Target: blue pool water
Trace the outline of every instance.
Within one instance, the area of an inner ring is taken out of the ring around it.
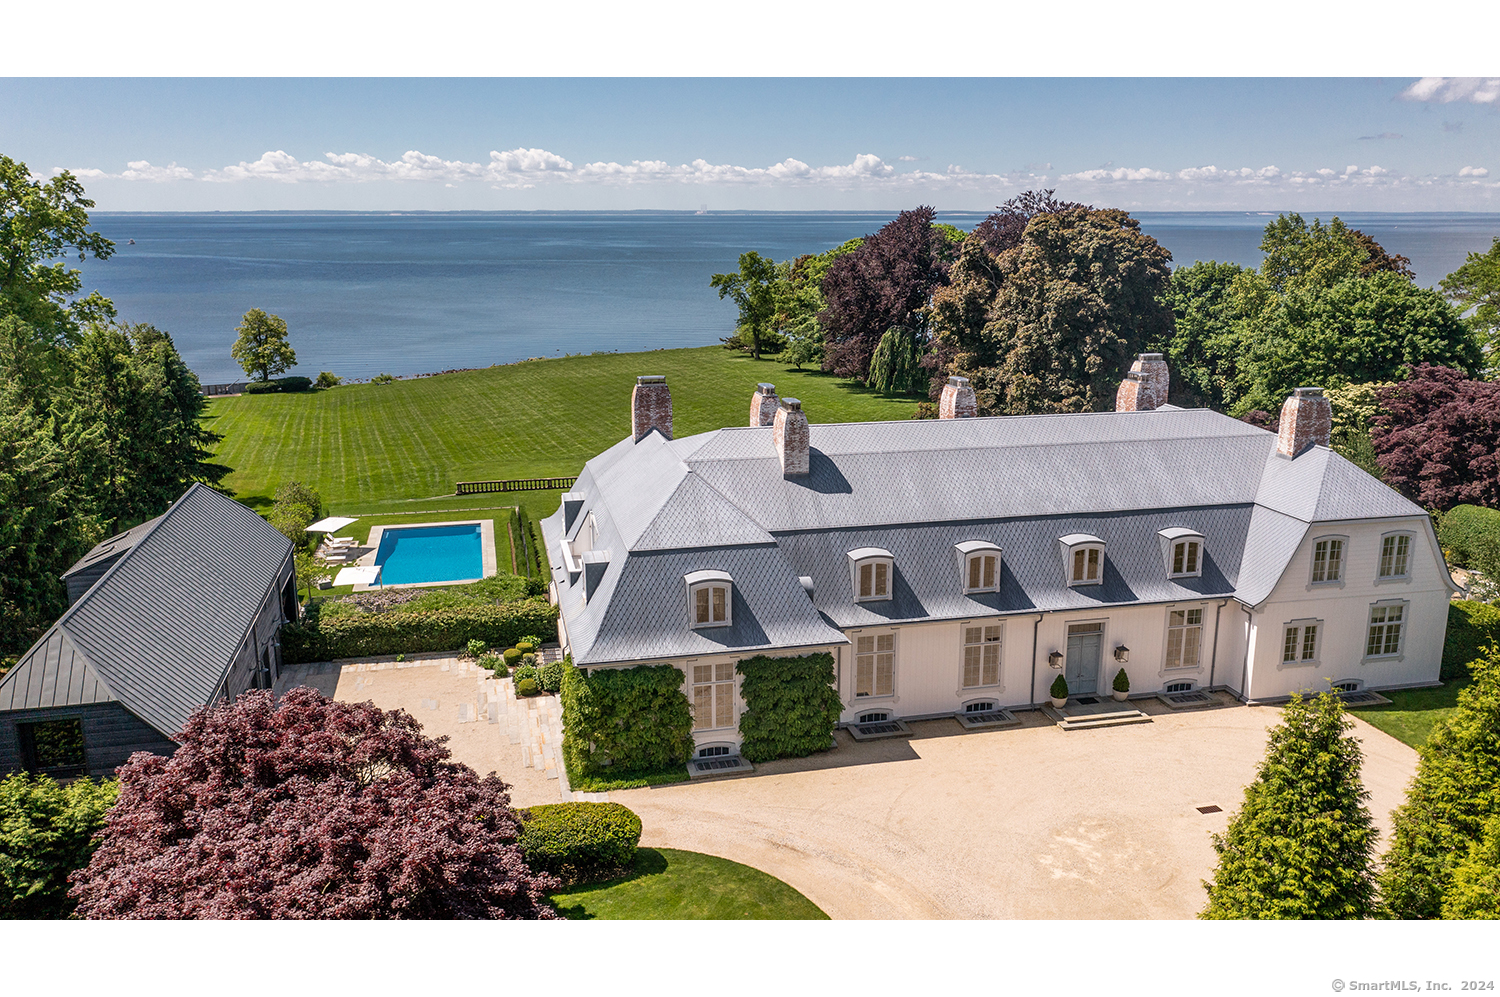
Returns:
[[[382,534],[376,556],[376,563],[382,567],[381,580],[386,585],[477,579],[483,576],[480,526],[476,523],[422,527],[387,527]]]

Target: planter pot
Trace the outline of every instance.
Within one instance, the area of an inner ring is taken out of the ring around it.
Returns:
[[[1054,708],[1061,709],[1065,707],[1067,703],[1067,698],[1060,698],[1052,697],[1050,701]]]
[[[1112,696],[1115,701],[1120,702],[1125,702],[1128,697],[1128,691],[1124,692],[1118,691],[1112,691]]]

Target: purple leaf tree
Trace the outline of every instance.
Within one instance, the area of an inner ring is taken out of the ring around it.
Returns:
[[[89,918],[415,919],[554,918],[545,896],[558,882],[527,868],[515,843],[520,831],[504,782],[449,761],[445,738],[429,739],[409,713],[329,700],[313,689],[297,688],[275,703],[269,692],[249,692],[232,704],[203,707],[187,723],[171,758],[137,752],[119,771],[121,791],[90,864],[72,875],[79,916]]]
[[[1371,440],[1386,482],[1426,507],[1444,510],[1465,503],[1500,509],[1500,387],[1500,383],[1470,379],[1460,370],[1428,364],[1416,365],[1408,379],[1378,390],[1380,409],[1372,420]]]

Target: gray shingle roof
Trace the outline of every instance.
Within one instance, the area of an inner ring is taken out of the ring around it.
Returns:
[[[210,701],[292,548],[292,543],[251,510],[202,485],[194,483],[55,624],[0,683],[0,710],[78,704],[115,699],[168,737],[176,733],[193,711]]]
[[[637,443],[627,439],[588,463],[574,488],[599,527],[597,547],[611,550],[611,565],[588,605],[562,569],[561,512],[542,523],[576,660],[586,663],[707,653],[702,632],[688,632],[682,574],[701,567],[729,570],[759,632],[780,634],[777,612],[799,641],[815,633],[803,610],[814,605],[824,623],[823,643],[843,639],[828,629],[884,622],[1231,596],[1253,605],[1270,594],[1311,521],[1424,515],[1422,510],[1323,446],[1289,460],[1275,454],[1276,435],[1214,412],[1167,407],[1156,411],[820,425],[811,426],[811,474],[784,479],[768,427],[733,427],[670,441],[654,433]],[[854,603],[846,552],[860,546],[887,547],[895,555],[896,591],[888,603]],[[977,538],[1003,547],[1003,583],[998,594],[964,596],[953,544]],[[1072,533],[1096,534],[1107,542],[1104,584],[1070,588],[1065,583],[1057,538]],[[1205,536],[1205,568],[1202,579],[1167,579],[1158,530],[1190,527]],[[762,646],[734,634],[724,646]],[[813,578],[811,603],[795,579]]]

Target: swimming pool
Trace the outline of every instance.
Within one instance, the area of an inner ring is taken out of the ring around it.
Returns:
[[[386,585],[415,584],[477,580],[494,571],[486,572],[484,535],[481,522],[418,525],[407,527],[384,527],[379,538],[375,561],[381,568],[380,582]]]

